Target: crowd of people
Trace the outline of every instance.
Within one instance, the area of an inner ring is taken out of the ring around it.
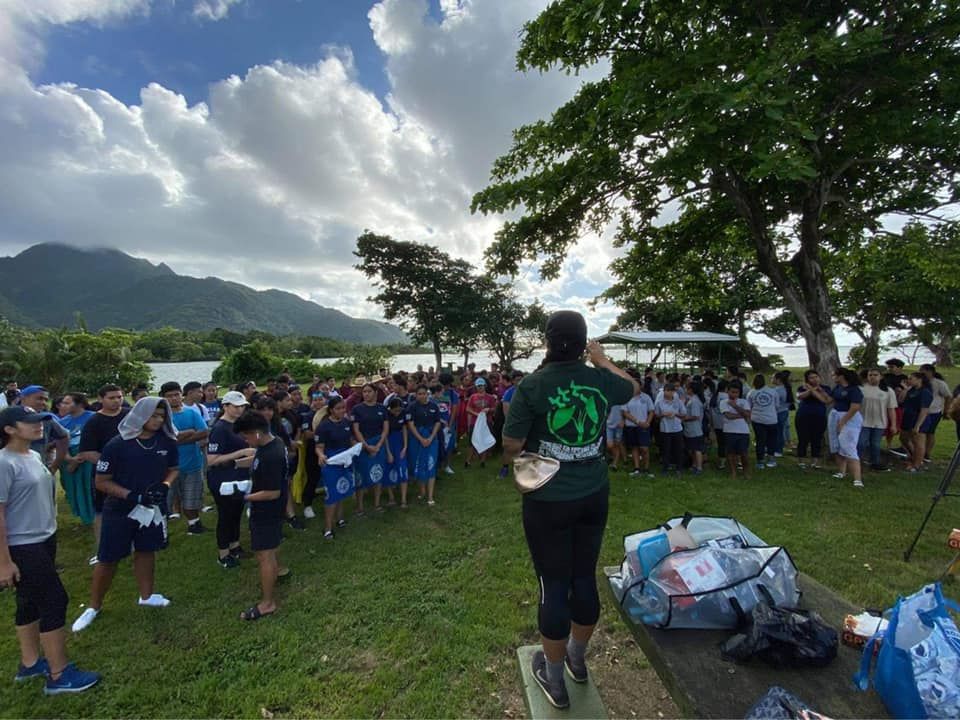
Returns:
[[[456,474],[452,460],[464,441],[463,465],[485,467],[490,451],[479,452],[468,440],[481,420],[498,442],[523,372],[478,369],[471,365],[455,373],[419,369],[344,382],[317,377],[304,389],[284,373],[260,389],[255,382],[241,382],[224,393],[214,382],[164,383],[153,398],[146,387],[134,388],[128,401],[119,385],[103,385],[93,402],[80,392],[52,399],[43,386],[7,384],[0,409],[0,585],[17,587],[16,627],[22,655],[17,680],[46,677],[45,693],[76,692],[92,686],[100,677],[67,663],[65,648],[66,593],[56,573],[56,473],[72,513],[94,529],[90,601],[71,627],[76,633],[87,629],[98,617],[120,562],[132,554],[140,605],[160,608],[171,602],[155,588],[155,553],[166,548],[178,520],[187,535],[205,535],[203,514],[216,508],[216,562],[226,570],[255,557],[261,584],[261,598],[239,616],[254,621],[277,611],[275,586],[290,574],[277,553],[285,532],[301,532],[320,514],[314,506],[322,494],[323,538],[331,542],[347,523],[346,500],[355,516],[409,507],[411,484],[419,503],[435,506],[437,475]],[[800,466],[820,467],[825,444],[837,462],[835,478],[851,477],[855,487],[863,487],[862,463],[877,472],[891,469],[881,461],[883,450],[904,460],[907,472],[918,472],[929,460],[938,424],[945,414],[960,421],[960,386],[952,392],[932,365],[906,375],[902,361],[891,359],[885,371],[836,369],[828,386],[813,369],[806,372],[795,390],[789,371],[749,378],[738,368],[690,374],[627,370],[637,390],[628,401],[608,406],[605,444],[610,472],[622,467],[633,476],[648,476],[656,451],[663,473],[701,472],[712,453],[732,477],[775,466],[792,447]],[[249,551],[240,544],[244,514],[249,523]],[[501,463],[498,475],[506,477],[509,467]]]

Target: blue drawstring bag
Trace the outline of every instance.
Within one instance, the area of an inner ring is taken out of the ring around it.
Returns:
[[[935,583],[906,598],[901,597],[889,613],[889,622],[877,657],[873,680],[875,689],[892,715],[897,718],[960,718],[960,632],[948,612],[948,608],[960,612],[960,605],[943,597],[940,583]],[[864,647],[860,671],[853,680],[862,691],[869,687],[870,669],[878,636],[874,635]]]

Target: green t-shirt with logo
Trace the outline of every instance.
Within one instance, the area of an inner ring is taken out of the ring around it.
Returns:
[[[605,427],[609,406],[626,403],[633,395],[633,386],[631,382],[607,370],[586,365],[583,361],[551,363],[524,378],[518,386],[510,406],[503,432],[504,436],[516,439],[526,439],[525,450],[560,460],[560,469],[546,486],[529,494],[532,499],[550,501],[576,500],[603,489],[608,483],[607,466],[605,460]]]

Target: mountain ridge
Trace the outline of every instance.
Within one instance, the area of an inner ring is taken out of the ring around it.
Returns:
[[[16,324],[37,327],[73,325],[78,312],[90,330],[95,331],[110,327],[142,331],[168,326],[190,330],[211,330],[217,328],[240,332],[258,330],[278,335],[308,335],[369,344],[393,344],[409,342],[407,336],[398,327],[384,322],[353,317],[279,289],[259,291],[242,284],[213,277],[201,278],[177,274],[164,263],[155,264],[112,248],[85,249],[59,243],[43,243],[29,247],[15,256],[0,257],[0,313]]]

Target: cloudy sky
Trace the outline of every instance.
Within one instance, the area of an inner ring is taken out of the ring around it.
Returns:
[[[371,288],[352,267],[354,240],[365,227],[401,239],[433,243],[453,254],[478,262],[501,220],[469,215],[470,197],[487,183],[492,161],[509,147],[511,129],[545,116],[575,93],[583,78],[515,72],[519,29],[548,3],[544,0],[2,0],[0,10],[0,254],[12,254],[38,242],[55,241],[84,246],[107,246],[168,264],[180,274],[214,275],[260,288],[278,287],[358,316],[377,317],[378,309],[365,301]],[[568,260],[562,279],[540,286],[534,266],[515,281],[526,298],[540,297],[549,307],[582,307],[609,283],[610,246],[599,238],[585,241]],[[617,313],[607,306],[592,313],[592,330],[604,331]]]

